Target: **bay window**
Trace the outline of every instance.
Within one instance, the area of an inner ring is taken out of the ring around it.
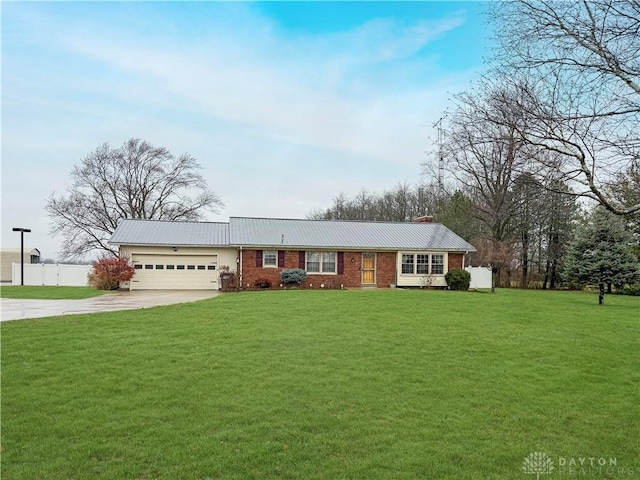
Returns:
[[[440,275],[444,274],[444,254],[414,253],[402,253],[401,258],[401,274],[408,275]]]

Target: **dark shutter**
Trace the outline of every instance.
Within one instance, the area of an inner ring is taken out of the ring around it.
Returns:
[[[263,265],[263,251],[261,250],[256,250],[256,267],[257,267],[261,268]]]
[[[305,270],[306,270],[305,258],[306,259],[305,251],[299,251],[299,268]]]
[[[344,274],[344,252],[338,252],[337,255],[337,274],[341,275]]]
[[[278,268],[284,268],[285,260],[285,251],[278,251],[278,261],[277,259],[278,264]]]

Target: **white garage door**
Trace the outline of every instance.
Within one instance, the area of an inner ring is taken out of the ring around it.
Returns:
[[[133,254],[132,261],[135,269],[135,273],[131,281],[131,290],[148,289],[218,289],[218,268],[217,255],[198,256],[194,255],[163,255]]]

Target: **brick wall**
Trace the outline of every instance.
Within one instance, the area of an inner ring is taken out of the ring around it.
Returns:
[[[449,253],[448,256],[448,270],[457,269],[462,269],[464,253]]]
[[[255,282],[259,279],[266,279],[270,281],[273,288],[278,288],[281,282],[280,275],[282,268],[268,267],[256,267],[256,250],[242,250],[242,288],[255,288]],[[285,268],[298,268],[298,251],[285,251]]]
[[[361,287],[362,252],[344,252],[344,267],[342,275],[308,274],[304,284],[305,288],[322,288]],[[270,281],[273,288],[279,288],[281,282],[280,273],[283,268],[265,267],[256,267],[256,250],[242,250],[242,280],[243,288],[254,288],[256,280],[265,278]],[[379,252],[377,258],[376,283],[378,287],[386,287],[395,282],[396,256],[395,252]],[[284,269],[299,268],[299,252],[295,250],[285,250],[284,259]]]
[[[304,288],[330,288],[335,289],[362,286],[361,280],[362,252],[344,252],[344,271],[343,275],[309,274],[304,283]],[[256,280],[265,278],[271,282],[273,288],[279,288],[281,282],[280,275],[282,268],[266,267],[256,267],[256,250],[243,250],[242,258],[243,288],[255,288]],[[387,288],[392,284],[396,283],[397,252],[376,252],[376,286],[380,288]],[[284,268],[299,268],[299,252],[295,250],[285,250],[284,261]],[[462,267],[464,253],[448,253],[448,270]]]
[[[396,284],[396,262],[397,256],[396,252],[378,252],[376,260],[377,263],[376,268],[376,282],[378,287],[387,288],[392,284]]]
[[[341,282],[344,286],[357,287],[361,287],[361,276],[362,254],[361,252],[344,252],[344,275],[338,277],[342,277]],[[310,275],[307,280],[308,283],[314,276]]]

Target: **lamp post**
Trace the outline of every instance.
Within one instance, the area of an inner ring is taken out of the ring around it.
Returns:
[[[17,231],[21,232],[21,286],[24,286],[24,233],[30,233],[31,231],[30,229],[18,227],[14,227],[12,231],[17,232]]]

